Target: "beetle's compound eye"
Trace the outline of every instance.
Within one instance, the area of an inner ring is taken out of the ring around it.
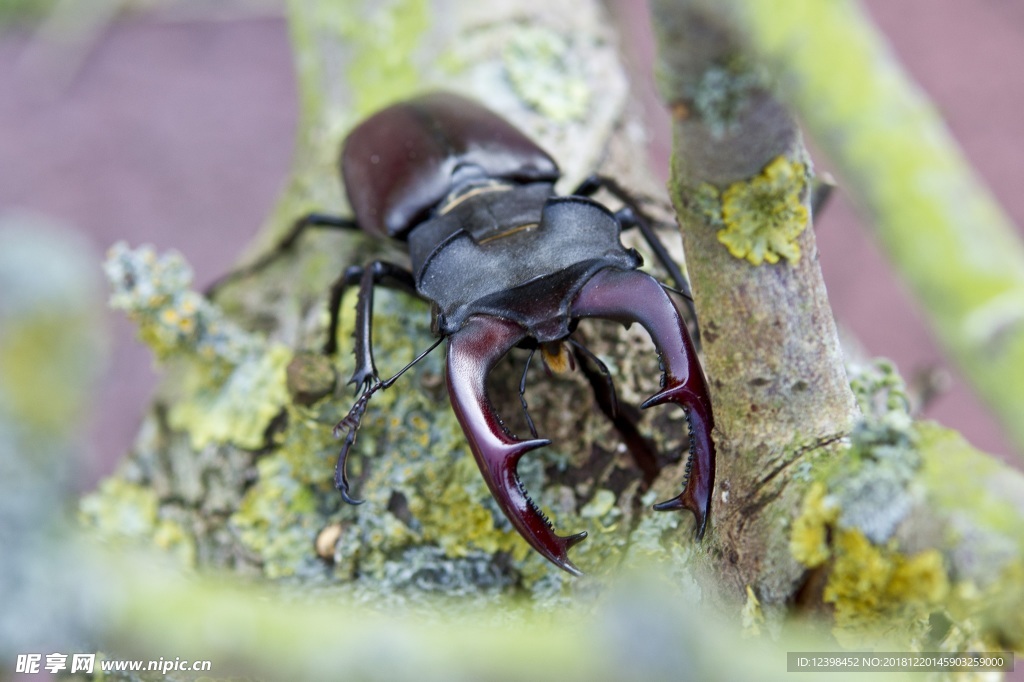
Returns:
[[[586,532],[564,537],[556,534],[551,523],[529,496],[517,473],[518,460],[527,452],[550,443],[544,439],[520,440],[511,435],[505,428],[490,402],[485,389],[486,377],[498,360],[526,335],[525,330],[512,321],[484,315],[475,315],[459,331],[449,337],[447,365],[447,382],[453,409],[465,433],[482,474],[497,503],[511,523],[530,545],[557,566],[575,575],[582,574],[568,558],[568,550],[586,537]]]

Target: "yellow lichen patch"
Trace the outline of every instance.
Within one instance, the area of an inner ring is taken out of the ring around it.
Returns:
[[[901,557],[896,561],[891,580],[886,591],[890,597],[925,604],[935,604],[944,599],[949,592],[949,583],[940,553],[933,549],[908,557]]]
[[[257,464],[258,480],[248,490],[229,522],[242,544],[261,559],[265,575],[271,579],[293,575],[303,566],[313,552],[313,544],[318,532],[316,514],[317,501],[313,491],[295,480],[287,460],[278,454],[261,458]]]
[[[806,184],[804,164],[779,156],[766,166],[761,173],[748,181],[734,183],[724,190],[721,195],[722,217],[725,228],[718,232],[718,239],[734,257],[744,258],[755,266],[765,262],[776,263],[781,255],[794,263],[799,262],[800,250],[796,240],[808,225],[808,212],[802,201]]]
[[[154,543],[161,549],[175,557],[179,560],[182,566],[191,567],[196,566],[196,553],[195,540],[179,523],[169,520],[162,520],[157,524],[153,536]]]
[[[85,526],[93,528],[103,537],[114,537],[118,536],[133,538],[150,537],[157,522],[159,502],[156,494],[152,489],[128,482],[121,478],[112,477],[103,481],[97,490],[83,498],[79,506],[80,519]]]
[[[790,541],[790,551],[793,557],[806,566],[812,568],[821,564],[829,558],[829,550],[827,542],[828,526],[838,518],[839,510],[834,501],[828,497],[826,487],[820,482],[814,482],[804,498],[800,514],[794,521]]]
[[[471,487],[466,481],[480,478],[474,460],[464,457],[451,462],[450,475],[445,482],[439,499],[430,495],[416,496],[409,500],[410,510],[422,524],[424,540],[436,543],[442,547],[447,555],[453,557],[466,556],[469,549],[478,549],[487,552],[510,551],[519,561],[524,558],[529,549],[514,530],[500,530],[496,527],[493,513],[483,504],[481,499],[470,494]],[[482,494],[486,491],[482,484],[477,491]],[[451,510],[459,510],[454,515]]]
[[[949,591],[949,582],[941,555],[934,548],[909,557],[901,553],[892,544],[881,546],[874,545],[857,529],[837,529],[833,551],[834,563],[823,596],[824,601],[835,605],[835,620],[833,632],[840,644],[847,647],[869,646],[883,638],[895,638],[908,645],[926,629],[929,615],[945,598]]]
[[[761,608],[761,604],[750,585],[746,585],[746,592],[747,600],[744,606],[741,614],[744,637],[758,637],[761,633],[760,627],[764,622],[764,616]]]
[[[979,646],[974,642],[953,642],[960,645],[958,651],[1011,649],[1019,651],[1024,647],[1024,568],[1024,562],[1018,559],[998,571],[989,584],[980,587],[974,580],[961,580],[951,589],[947,605],[947,611],[955,623],[966,623],[968,627],[963,627],[958,634],[963,638],[982,638],[985,643]]]
[[[183,380],[188,390],[188,397],[178,401],[168,412],[168,421],[173,428],[189,432],[194,447],[198,449],[211,443],[230,442],[244,448],[254,449],[264,445],[264,434],[268,425],[288,401],[286,369],[292,357],[291,351],[283,346],[271,344],[263,354],[255,356],[233,368],[224,381],[210,374],[205,367],[194,365],[187,367]]]

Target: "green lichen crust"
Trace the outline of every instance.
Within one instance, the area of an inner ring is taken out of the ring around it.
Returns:
[[[833,633],[841,645],[851,648],[874,647],[886,643],[917,649],[957,651],[1019,647],[1024,637],[1024,621],[1019,614],[1024,601],[1021,585],[1024,532],[1020,523],[1019,500],[1024,488],[1023,478],[974,450],[953,432],[926,422],[912,422],[908,414],[905,388],[887,361],[871,366],[853,369],[855,392],[866,416],[853,431],[846,456],[817,472],[792,523],[789,551],[804,567],[825,573],[822,601],[833,606]]]
[[[570,38],[547,27],[540,26],[523,29],[516,33],[506,48],[503,61],[512,85],[526,103],[549,119],[559,123],[583,120],[591,103],[592,92],[586,81],[578,56],[571,49]]]
[[[720,193],[721,221],[724,227],[716,236],[735,258],[744,258],[754,265],[760,265],[764,262],[776,264],[781,256],[796,264],[800,258],[800,249],[796,240],[809,224],[809,213],[803,202],[806,195],[806,172],[804,164],[779,156],[767,165],[760,174],[748,180],[734,183]]]
[[[95,537],[110,542],[134,542],[148,544],[169,554],[184,566],[194,566],[196,561],[196,548],[192,536],[173,515],[161,515],[160,498],[153,489],[132,482],[120,477],[110,477],[102,482],[97,490],[81,499],[79,506],[79,519],[83,526],[91,529]]]
[[[264,445],[266,428],[288,399],[285,371],[292,353],[283,346],[269,343],[228,320],[219,309],[198,293],[189,289],[193,272],[175,251],[158,258],[151,246],[133,250],[123,243],[117,243],[111,249],[103,268],[112,287],[110,306],[124,311],[138,324],[140,337],[152,349],[158,360],[175,363],[184,397],[171,407],[168,417],[171,427],[189,432],[197,449],[213,443],[229,442],[243,448],[254,449]]]
[[[360,8],[359,3],[343,4],[319,3],[323,11],[337,12],[337,23],[344,43],[353,50],[353,58],[347,66],[346,79],[357,98],[355,113],[364,116],[422,87],[424,67],[416,56],[428,27],[438,17],[431,17],[429,4],[424,0],[392,0],[388,2],[363,4]]]
[[[272,578],[339,584],[362,601],[409,599],[436,592],[490,598],[524,591],[546,603],[583,588],[530,549],[494,503],[443,391],[444,356],[440,351],[426,357],[389,390],[379,391],[370,401],[347,466],[354,494],[366,500],[359,506],[344,505],[333,486],[333,469],[339,446],[331,431],[355,400],[346,386],[333,391],[336,377],[351,376],[355,359],[349,351],[330,358],[307,351],[295,354],[240,328],[207,300],[188,289],[192,277],[179,255],[115,247],[106,266],[114,291],[112,304],[128,311],[160,358],[178,368],[168,399],[148,417],[130,460],[82,504],[82,519],[102,536],[146,540],[175,553],[186,566],[226,564]],[[671,463],[655,491],[641,495],[640,474],[599,410],[571,410],[574,422],[568,429],[586,434],[587,453],[559,451],[557,443],[520,461],[519,477],[563,533],[586,528],[591,536],[574,550],[574,560],[594,576],[609,573],[625,562],[671,557],[685,571],[690,543],[687,521],[678,514],[656,514],[649,509],[654,500],[675,494],[682,479],[682,414],[665,410],[651,425],[653,439]],[[429,316],[418,301],[384,289],[375,295],[374,353],[384,377],[430,345]],[[565,394],[530,393],[541,426],[544,412],[591,401],[589,386],[577,378],[577,385],[555,384]],[[631,340],[617,348],[594,339],[592,346],[615,371],[629,365],[631,353],[654,364],[655,352]],[[342,300],[339,340],[354,327],[356,291],[350,290]],[[620,397],[634,401],[655,391],[656,372],[645,385],[620,384]],[[518,398],[494,393],[501,411],[518,419]]]
[[[742,55],[735,54],[723,64],[713,63],[701,73],[695,85],[686,89],[692,104],[694,112],[708,127],[712,138],[720,140],[727,135],[739,132],[740,124],[740,113],[747,105],[750,97],[754,95],[757,89],[766,86],[764,74],[755,69]]]
[[[902,70],[858,3],[848,0],[829,1],[737,2],[722,3],[741,25],[750,49],[767,60],[809,131],[838,168],[845,189],[873,214],[881,242],[903,276],[910,282],[940,338],[1021,449],[1024,444],[1024,318],[1024,247],[1010,222],[975,176],[932,104]]]
[[[0,211],[0,538],[0,633],[0,664],[13,671],[16,657],[24,652],[61,650],[55,643],[82,641],[95,626],[97,600],[94,592],[81,590],[82,583],[91,584],[92,572],[77,556],[77,533],[65,516],[69,501],[81,482],[83,417],[96,409],[96,381],[103,368],[107,348],[103,331],[102,298],[94,252],[82,234],[39,215]]]

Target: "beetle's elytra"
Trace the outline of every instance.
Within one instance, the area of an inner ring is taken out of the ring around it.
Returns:
[[[447,93],[433,93],[387,107],[359,124],[345,140],[339,165],[355,219],[310,216],[299,223],[283,245],[291,244],[306,225],[359,228],[376,237],[406,242],[412,268],[380,261],[345,271],[332,290],[329,338],[325,350],[332,353],[342,290],[358,283],[355,343],[356,367],[350,382],[363,390],[350,412],[334,431],[345,436],[334,479],[344,499],[352,504],[344,465],[368,402],[375,391],[388,388],[400,374],[382,383],[374,364],[371,343],[372,291],[376,284],[402,289],[431,303],[436,344],[447,339],[447,385],[451,403],[490,491],[508,519],[531,546],[556,565],[573,574],[581,573],[568,558],[568,550],[587,535],[559,536],[528,495],[517,474],[517,462],[527,452],[550,443],[538,437],[527,412],[532,439],[522,441],[507,431],[487,396],[484,383],[493,366],[514,346],[538,350],[550,368],[568,364],[570,351],[589,369],[601,409],[615,418],[614,391],[606,368],[570,336],[581,318],[602,318],[643,325],[655,344],[663,365],[662,390],[647,400],[642,408],[669,402],[685,408],[690,434],[690,449],[684,489],[678,496],[654,506],[658,510],[688,509],[695,515],[698,538],[703,535],[708,519],[715,461],[712,408],[704,376],[683,320],[662,285],[639,269],[641,256],[620,244],[620,230],[637,225],[636,213],[628,209],[614,213],[586,196],[608,181],[591,181],[567,197],[553,193],[560,171],[550,156],[509,123],[475,102]],[[678,273],[655,236],[642,222],[645,237],[672,273]]]

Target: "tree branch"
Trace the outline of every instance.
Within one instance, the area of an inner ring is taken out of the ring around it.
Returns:
[[[768,560],[785,541],[779,515],[787,516],[805,484],[797,483],[796,490],[786,494],[791,469],[806,459],[836,454],[835,441],[849,432],[857,416],[819,266],[809,210],[811,169],[795,120],[775,98],[763,78],[734,41],[721,15],[701,8],[699,3],[659,2],[653,6],[661,55],[660,86],[674,114],[673,200],[680,215],[691,280],[698,311],[716,418],[716,442],[719,449],[716,542],[727,561],[715,566],[734,598],[742,598],[746,584],[756,584],[764,602],[786,601],[803,570],[785,555]]]
[[[896,636],[907,646],[922,646],[930,637],[947,647],[1021,645],[1024,627],[990,600],[999,592],[1018,608],[1024,595],[1022,500],[1024,477],[974,451],[954,434],[931,425],[910,423],[903,384],[888,365],[850,369],[860,410],[854,406],[818,268],[812,231],[796,229],[808,222],[809,164],[793,119],[773,93],[773,81],[760,59],[787,57],[784,78],[819,68],[830,45],[820,22],[798,13],[803,3],[665,1],[654,3],[662,66],[661,88],[674,113],[673,198],[684,225],[684,241],[704,336],[719,433],[719,515],[714,568],[725,576],[724,595],[737,601],[748,584],[768,608],[831,612],[838,641],[849,646],[868,645],[882,636]],[[815,86],[837,94],[847,79],[832,72],[826,78],[797,84],[802,115],[820,107]],[[847,141],[871,123],[849,115],[826,133]],[[892,163],[888,187],[917,183],[919,169]],[[787,51],[782,24],[820,50]],[[920,624],[937,614],[957,625],[954,633],[938,633]],[[980,554],[993,559],[987,570],[965,558]],[[866,149],[883,156],[889,151],[882,139]],[[824,14],[847,4],[814,4]],[[859,55],[857,64],[876,63],[874,56]],[[844,35],[848,25],[824,23]],[[1004,255],[995,270],[1006,272]]]
[[[870,214],[878,237],[894,264],[914,290],[944,348],[957,363],[1024,454],[1024,306],[1024,247],[1017,231],[968,164],[933,105],[892,56],[883,39],[853,0],[834,2],[736,2],[722,3],[750,50],[772,70],[795,111],[837,168],[845,187]]]

